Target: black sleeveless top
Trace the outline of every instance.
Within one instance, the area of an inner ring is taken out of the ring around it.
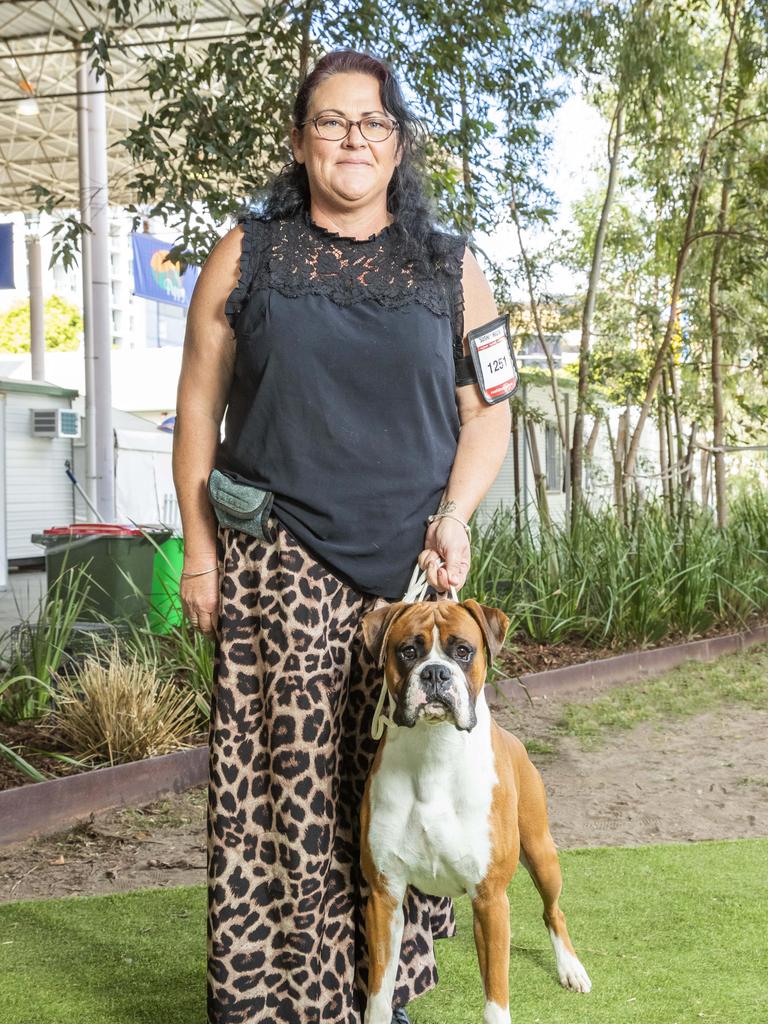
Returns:
[[[225,421],[225,435],[215,465],[274,493],[273,512],[279,522],[324,566],[356,590],[394,600],[402,597],[423,544],[427,517],[436,510],[454,461],[460,426],[455,394],[454,353],[461,354],[463,311],[461,276],[465,239],[443,235],[446,252],[441,273],[404,260],[396,223],[360,241],[317,226],[305,210],[291,219],[264,221],[253,213],[244,214],[240,280],[226,303],[226,315],[236,335],[235,364]]]

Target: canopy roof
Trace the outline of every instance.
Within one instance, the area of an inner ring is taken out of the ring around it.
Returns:
[[[37,203],[27,189],[33,183],[43,184],[76,208],[78,204],[77,78],[78,44],[88,29],[108,23],[107,4],[97,0],[85,4],[74,0],[0,0],[0,117],[0,211],[35,211]],[[173,39],[192,49],[205,46],[213,40],[242,34],[261,5],[257,0],[191,0],[183,28],[138,4],[132,26],[120,29],[119,38],[125,52],[112,51],[110,67],[114,82],[106,97],[108,142],[110,203],[125,204],[136,199],[124,185],[132,176],[132,164],[125,148],[116,144],[153,104],[141,82],[143,59]],[[37,114],[23,114],[18,102],[32,96],[37,100]]]

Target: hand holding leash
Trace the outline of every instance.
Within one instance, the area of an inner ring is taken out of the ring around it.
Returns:
[[[471,553],[469,536],[466,527],[459,519],[446,515],[442,515],[431,522],[426,532],[424,549],[418,557],[418,566],[426,572],[428,584],[440,593],[447,591],[452,587],[458,590],[464,585],[469,570]]]

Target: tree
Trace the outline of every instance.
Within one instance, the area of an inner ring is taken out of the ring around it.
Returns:
[[[718,228],[697,229],[697,218],[707,182],[707,174],[718,138],[725,129],[733,59],[740,56],[736,44],[739,30],[751,22],[753,11],[741,0],[734,0],[733,6],[725,4],[723,12],[726,21],[724,41],[722,45],[719,70],[710,107],[707,130],[700,144],[696,165],[690,180],[685,225],[677,252],[668,317],[664,336],[658,348],[638,420],[629,443],[624,468],[625,477],[633,474],[643,428],[662,375],[667,360],[675,329],[684,274],[692,246],[697,240],[719,234]],[[758,233],[753,233],[753,239],[760,240]]]
[[[690,4],[642,0],[636,3],[614,3],[597,7],[589,1],[565,12],[560,23],[561,42],[558,53],[562,66],[580,78],[586,93],[610,123],[607,158],[608,168],[607,182],[592,241],[581,323],[578,391],[571,455],[572,503],[572,526],[576,526],[582,501],[582,457],[592,335],[607,234],[618,191],[623,149],[651,130],[657,146],[663,137],[658,110],[688,94],[681,87],[692,69],[690,33],[691,25]]]
[[[57,295],[52,295],[46,301],[44,307],[45,345],[47,350],[70,351],[76,350],[80,346],[83,335],[83,321],[78,308],[66,302]],[[0,351],[10,353],[22,353],[29,352],[31,335],[29,302],[25,301],[17,304],[0,317]]]

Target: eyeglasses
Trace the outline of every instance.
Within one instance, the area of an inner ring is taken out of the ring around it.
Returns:
[[[335,113],[322,113],[299,124],[298,128],[309,123],[313,123],[318,134],[322,138],[333,141],[340,141],[346,138],[353,126],[357,126],[363,138],[370,142],[383,142],[399,127],[397,122],[385,116],[372,115],[357,121],[351,120]]]

